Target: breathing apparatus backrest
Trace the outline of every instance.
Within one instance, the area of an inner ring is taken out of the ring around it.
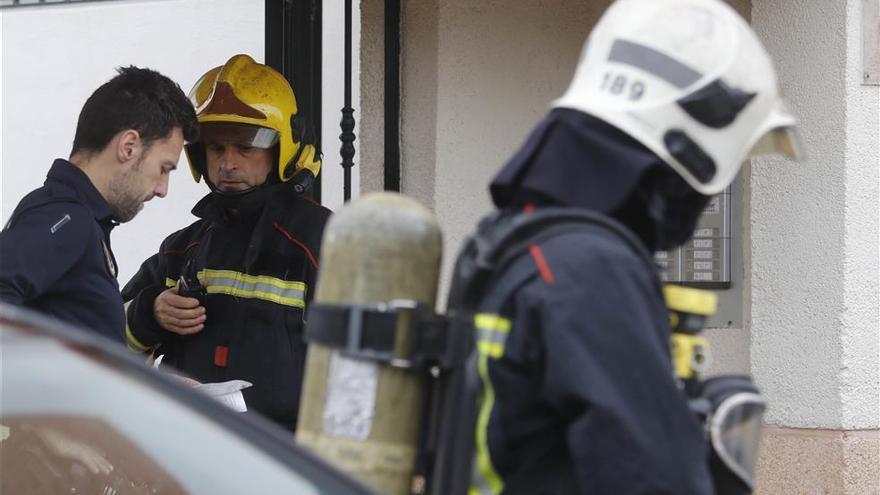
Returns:
[[[485,218],[476,231],[466,242],[456,261],[451,287],[447,303],[448,315],[461,324],[471,325],[478,306],[489,289],[506,268],[528,250],[529,246],[566,233],[587,232],[622,239],[644,262],[649,270],[653,270],[653,259],[641,242],[621,224],[606,216],[595,212],[570,208],[549,207],[512,215],[508,212],[497,212]],[[472,372],[476,366],[476,358],[472,353],[465,368],[456,370],[446,377],[443,411],[439,418],[437,454],[431,482],[431,495],[467,493],[471,474],[473,450],[473,433],[476,422],[476,402],[480,384],[476,374]],[[500,299],[506,299],[507,295],[499,294]]]
[[[505,268],[532,245],[566,233],[582,231],[597,231],[622,239],[644,262],[650,270],[654,270],[653,258],[637,237],[624,226],[608,216],[589,210],[555,207],[548,207],[529,212],[524,212],[504,218],[501,211],[494,213],[483,220],[474,234],[467,240],[456,262],[448,304],[450,310],[473,310],[496,277],[503,273]]]

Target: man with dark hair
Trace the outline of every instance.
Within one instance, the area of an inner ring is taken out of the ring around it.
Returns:
[[[131,220],[151,198],[166,196],[169,173],[176,168],[185,141],[198,139],[198,126],[192,105],[176,83],[155,71],[132,67],[118,69],[118,75],[98,88],[84,104],[79,117],[72,150],[68,160],[57,159],[49,171],[44,186],[29,193],[18,205],[0,235],[0,301],[25,306],[86,327],[102,335],[121,342],[125,325],[123,305],[116,276],[118,272],[108,237],[114,225]]]

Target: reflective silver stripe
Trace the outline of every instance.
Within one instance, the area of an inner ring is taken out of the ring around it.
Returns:
[[[494,344],[499,344],[503,346],[506,342],[508,334],[504,332],[495,330],[488,330],[477,328],[477,341],[484,342]]]
[[[296,281],[288,281],[273,277],[261,275],[257,276],[229,270],[222,270],[206,269],[199,272],[198,277],[209,294],[225,294],[243,298],[264,300],[288,306],[304,308],[305,304],[306,285],[302,282]]]
[[[618,39],[613,44],[607,60],[628,65],[638,68],[654,75],[681,89],[689,86],[699,80],[703,75],[688,66],[650,47],[629,41]]]

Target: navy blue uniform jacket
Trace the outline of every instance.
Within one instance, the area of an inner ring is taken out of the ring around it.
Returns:
[[[0,300],[40,311],[91,330],[122,343],[125,323],[122,301],[116,277],[116,263],[111,249],[109,235],[115,223],[111,208],[83,171],[65,160],[59,159],[53,163],[43,187],[30,192],[18,205],[0,235]]]
[[[696,420],[674,382],[669,349],[670,330],[659,277],[650,267],[649,252],[637,253],[616,236],[599,232],[572,232],[538,243],[514,261],[483,298],[475,321],[478,337],[479,373],[483,388],[477,435],[475,487],[482,493],[527,494],[630,494],[675,495],[712,493],[706,462],[707,448]]]
[[[647,174],[665,166],[657,156],[618,130],[586,114],[567,109],[555,109],[537,127],[523,147],[491,183],[494,204],[512,214],[535,197],[540,204],[590,210],[609,216],[641,240],[640,249],[633,249],[618,236],[596,232],[572,232],[536,243],[505,270],[481,301],[477,320],[481,379],[483,390],[478,426],[475,486],[480,493],[529,494],[601,494],[700,495],[713,493],[707,460],[708,446],[697,421],[675,383],[670,356],[670,327],[657,269],[650,264],[660,227],[634,191]],[[676,225],[675,217],[662,221]]]

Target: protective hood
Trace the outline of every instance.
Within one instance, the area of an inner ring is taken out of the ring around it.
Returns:
[[[525,144],[492,181],[490,189],[494,203],[500,208],[516,208],[528,203],[568,206],[589,209],[611,216],[631,229],[645,244],[649,250],[669,249],[682,244],[690,237],[702,211],[709,199],[692,188],[651,151],[614,127],[587,114],[568,109],[554,109],[534,130]]]
[[[647,171],[661,166],[659,158],[639,143],[615,128],[589,115],[573,110],[561,108],[552,110],[536,127],[524,145],[493,179],[490,190],[495,205],[500,208],[513,207],[541,198],[551,203],[594,210],[610,215],[623,206]]]

